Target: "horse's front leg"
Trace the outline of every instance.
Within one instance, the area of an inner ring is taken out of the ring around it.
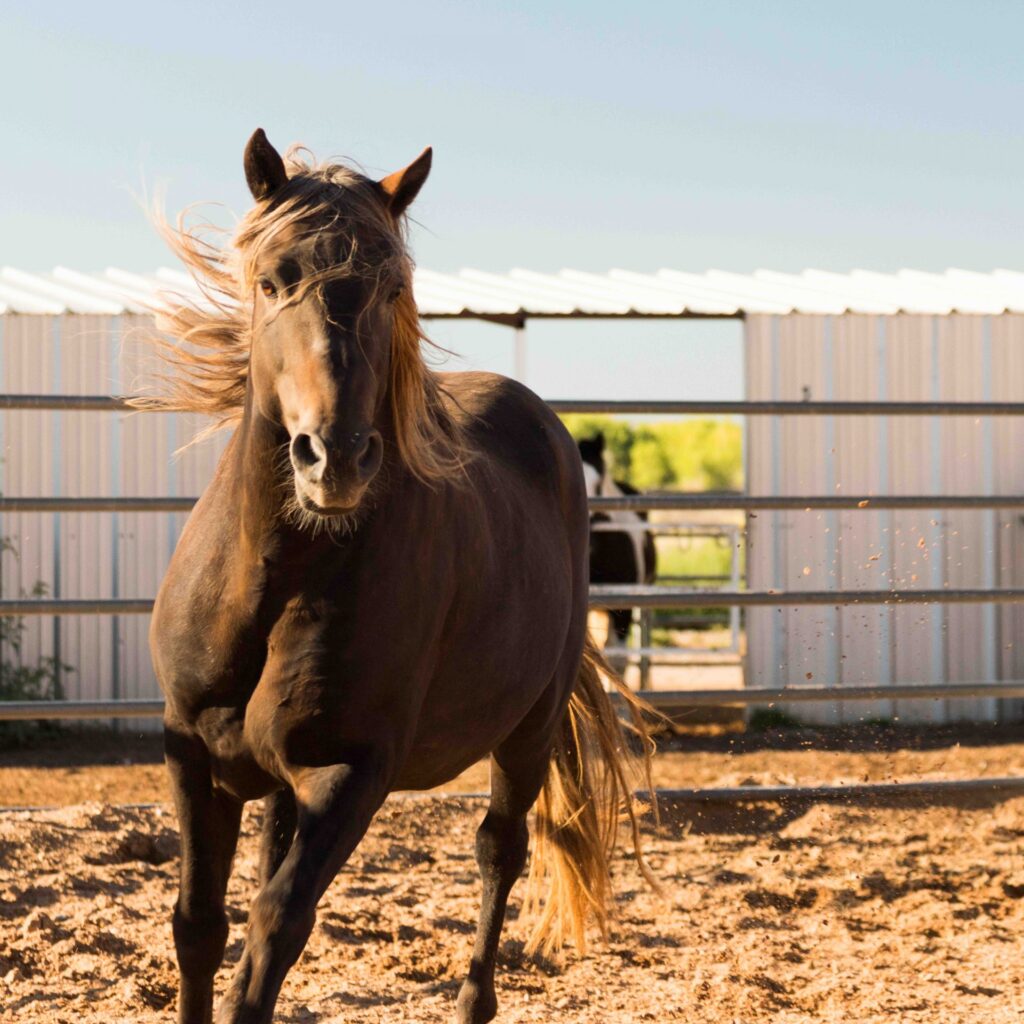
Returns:
[[[289,788],[284,788],[271,794],[264,799],[264,820],[261,834],[259,858],[259,883],[261,887],[267,884],[279,868],[292,844],[297,822],[297,810],[294,796]]]
[[[208,1024],[212,1021],[214,976],[223,956],[228,933],[228,922],[224,906],[225,894],[240,826],[241,804],[212,788],[208,751],[201,741],[167,725],[165,729],[165,756],[171,778],[181,837],[180,888],[173,919],[173,932],[180,974],[178,1014],[180,1024]]]
[[[217,1017],[219,1024],[269,1024],[283,979],[305,946],[314,923],[317,903],[366,831],[373,816],[387,794],[389,775],[370,759],[358,764],[304,770],[292,779],[299,819],[294,839],[282,863],[252,903],[244,952]]]

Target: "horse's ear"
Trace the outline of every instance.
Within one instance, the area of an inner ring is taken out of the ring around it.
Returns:
[[[267,198],[289,180],[283,159],[267,138],[263,128],[257,128],[246,145],[244,156],[244,168],[248,186],[255,200],[259,201]]]
[[[603,433],[598,433],[594,439],[594,442],[597,448],[598,452],[603,453],[605,449],[605,438]]]
[[[430,172],[432,160],[432,147],[427,147],[413,162],[403,169],[395,172],[382,179],[379,184],[385,194],[385,198],[390,212],[397,219],[403,214],[416,197]]]

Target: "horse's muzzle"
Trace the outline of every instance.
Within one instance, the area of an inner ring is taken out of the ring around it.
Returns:
[[[336,515],[352,511],[359,503],[367,487],[380,468],[383,457],[383,441],[378,430],[368,429],[350,434],[339,443],[333,445],[316,433],[299,433],[292,438],[290,446],[290,459],[295,474],[297,491],[300,502],[306,510],[323,515]]]

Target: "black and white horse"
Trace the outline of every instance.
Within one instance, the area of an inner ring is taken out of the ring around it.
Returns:
[[[654,582],[656,573],[656,550],[653,536],[645,529],[647,512],[616,511],[592,513],[590,517],[590,582],[596,584],[648,584]],[[638,494],[637,489],[622,481],[614,480],[605,457],[605,439],[601,434],[578,442],[589,497]],[[632,609],[617,609],[609,612],[608,646],[622,647],[626,643],[633,615]]]

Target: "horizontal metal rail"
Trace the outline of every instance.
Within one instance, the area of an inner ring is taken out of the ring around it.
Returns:
[[[899,700],[909,699],[1024,698],[1024,681],[917,684],[846,686],[800,686],[781,688],[758,688],[652,691],[639,694],[645,702],[666,713],[691,707],[787,703],[862,701],[886,699]],[[101,718],[140,718],[161,716],[164,704],[161,698],[150,699],[35,701],[0,701],[0,720],[78,720]]]
[[[0,600],[0,617],[35,615],[79,615],[102,614],[145,614],[151,612],[154,602],[150,599],[33,599],[13,600]]]
[[[603,653],[606,658],[627,658],[633,663],[644,658],[657,659],[663,663],[678,666],[682,663],[677,659],[688,658],[685,665],[707,667],[723,665],[738,665],[740,660],[738,653],[726,649],[658,646],[617,646],[604,648]],[[729,620],[725,616],[696,618],[685,620],[691,622],[702,621],[708,624],[727,625]],[[708,660],[709,657],[718,660]]]
[[[1024,508],[1024,495],[888,495],[876,496],[858,495],[772,496],[720,495],[702,494],[605,496],[588,498],[590,511],[716,511],[720,510],[761,511],[848,510],[861,509],[884,510],[974,509]]]
[[[857,496],[769,496],[721,495],[710,494],[634,495],[619,497],[593,497],[588,500],[591,511],[771,511],[844,510],[864,509],[879,510],[979,509],[1024,508],[1024,495],[961,496],[957,495]],[[196,497],[100,497],[0,497],[0,513],[115,512],[188,512],[197,501]],[[623,525],[613,523],[607,528],[621,531]]]
[[[112,512],[189,512],[198,499],[194,497],[169,497],[52,497],[0,498],[0,513]]]
[[[164,703],[162,699],[120,699],[116,700],[104,700],[16,701],[0,702],[0,721],[55,720],[83,720],[103,718],[117,719],[161,717],[163,713]]]
[[[700,591],[651,586],[593,585],[590,589],[590,606],[601,609],[640,607],[671,609],[695,607],[730,607],[823,605],[830,606],[869,604],[927,604],[1024,603],[1024,589],[967,589],[915,590],[757,591]]]
[[[134,411],[125,397],[96,395],[14,394],[0,394],[0,410],[71,411]]]
[[[1005,777],[945,780],[918,780],[906,782],[874,783],[859,783],[812,786],[747,786],[723,788],[674,789],[655,789],[655,795],[661,803],[774,803],[879,801],[950,797],[966,795],[987,796],[1004,798],[1024,791],[1024,778]],[[636,794],[640,799],[650,799],[650,791],[641,791]]]
[[[747,415],[859,415],[873,416],[918,415],[1012,416],[1024,415],[1024,403],[971,401],[960,402],[938,401],[690,401],[628,400],[568,400],[554,399],[547,404],[560,413],[714,415],[742,416]],[[0,410],[134,411],[125,397],[105,396],[18,394],[0,394]]]
[[[731,689],[704,689],[664,691],[645,691],[639,695],[659,708],[681,706],[720,706],[760,704],[920,699],[927,700],[990,698],[1024,698],[1024,681],[985,681],[960,683],[835,686],[796,686],[780,688],[750,687]]]
[[[549,400],[548,405],[558,413],[718,415],[744,416],[749,415],[825,415],[838,416],[847,415],[870,416],[916,415],[1013,416],[1024,415],[1024,403],[1004,402],[894,401],[708,401],[584,400]]]
[[[595,585],[590,588],[590,606],[599,609],[642,607],[668,609],[699,607],[725,607],[826,605],[831,606],[866,604],[927,604],[1024,603],[1024,589],[964,589],[881,591],[856,590],[828,591],[707,591],[650,586]],[[153,601],[148,599],[26,599],[22,600],[0,600],[0,616],[112,614],[144,614],[152,611]]]
[[[81,720],[101,718],[136,718],[159,717],[163,714],[164,703],[161,698],[147,699],[33,701],[0,701],[0,720]],[[681,701],[680,692],[662,691],[644,694],[644,699],[659,709],[670,709]]]

